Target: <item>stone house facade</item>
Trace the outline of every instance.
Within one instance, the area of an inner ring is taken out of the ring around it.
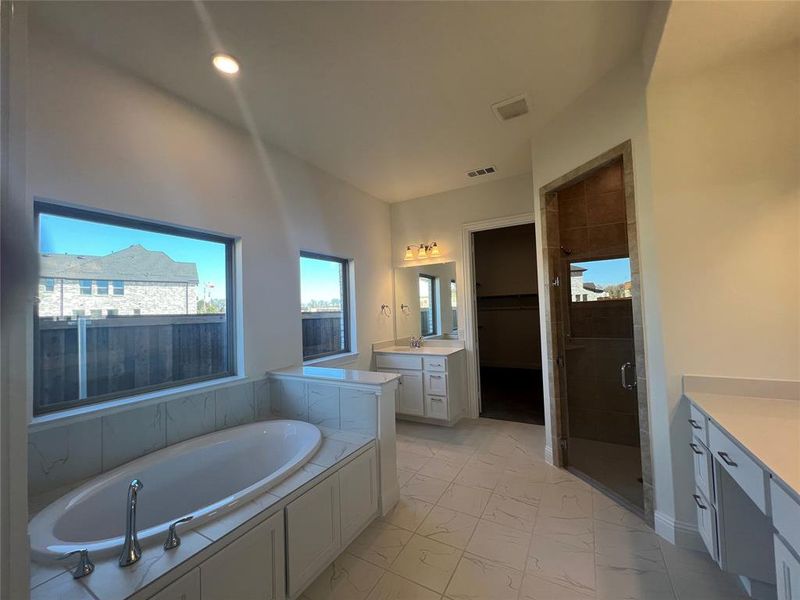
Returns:
[[[126,249],[103,256],[44,254],[40,257],[39,317],[72,318],[83,316],[98,318],[133,315],[184,315],[197,313],[198,283],[196,264],[175,261],[163,252],[150,251],[137,244]]]

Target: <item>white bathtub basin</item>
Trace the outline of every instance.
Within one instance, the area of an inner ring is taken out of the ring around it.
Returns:
[[[144,486],[138,495],[137,528],[140,542],[144,545],[149,540],[164,541],[169,524],[184,516],[193,515],[193,520],[181,526],[184,531],[210,521],[235,508],[281,482],[308,461],[321,444],[321,432],[316,426],[302,421],[276,420],[240,426],[182,442],[133,461],[100,475],[51,504],[32,519],[28,527],[33,558],[48,560],[71,550],[87,548],[94,557],[110,556],[120,552],[125,528],[125,509],[128,486],[132,479],[140,479]]]

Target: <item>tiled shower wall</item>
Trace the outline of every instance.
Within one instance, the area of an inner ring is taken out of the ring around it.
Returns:
[[[29,494],[35,495],[73,484],[165,447],[197,436],[259,420],[270,418],[268,380],[262,379],[239,383],[130,410],[35,432],[29,435],[28,452]]]

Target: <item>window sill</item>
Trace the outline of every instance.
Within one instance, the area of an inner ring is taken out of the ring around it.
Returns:
[[[359,352],[348,352],[309,360],[303,362],[303,366],[333,367],[351,364],[359,359]]]
[[[167,402],[201,392],[212,391],[240,383],[249,379],[243,375],[237,375],[190,384],[112,400],[92,405],[78,407],[57,412],[33,417],[28,425],[29,433],[88,420],[117,413],[136,408]]]

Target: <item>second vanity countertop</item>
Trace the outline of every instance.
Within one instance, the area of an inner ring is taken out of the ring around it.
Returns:
[[[767,471],[771,472],[800,496],[800,400],[782,399],[689,391],[684,394],[700,410],[729,435],[738,441]]]
[[[190,559],[247,522],[253,520],[253,526],[279,511],[290,501],[323,478],[341,462],[356,454],[374,441],[375,437],[320,426],[323,437],[322,443],[316,453],[299,470],[276,486],[216,519],[197,528],[181,532],[182,545],[167,552],[158,544],[144,546],[141,560],[130,567],[119,569],[116,557],[96,561],[95,573],[76,581],[67,570],[73,564],[47,565],[31,562],[31,600],[42,600],[56,598],[116,600],[145,597],[153,593],[146,590],[149,585]],[[49,498],[31,498],[30,516],[56,498],[50,492]]]
[[[459,346],[424,346],[420,348],[412,348],[408,346],[392,346],[373,350],[377,354],[399,354],[431,356],[448,356],[464,350],[464,348]]]

